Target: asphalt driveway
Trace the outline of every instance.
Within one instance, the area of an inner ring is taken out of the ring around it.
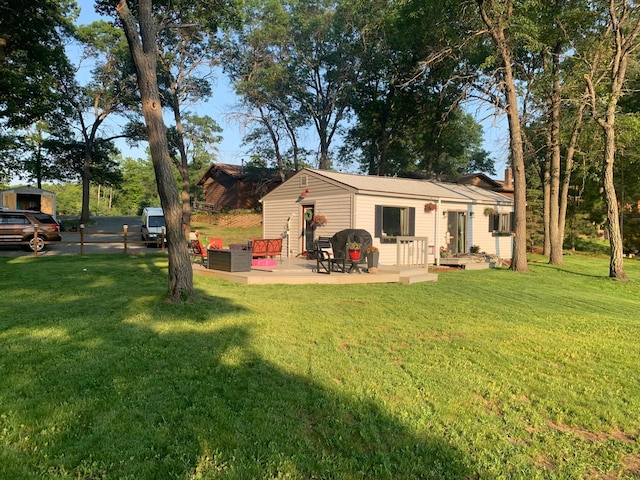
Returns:
[[[85,239],[83,254],[100,253],[124,253],[124,225],[128,226],[127,242],[141,242],[140,232],[141,222],[140,217],[124,216],[126,217],[92,217],[90,222],[85,229]],[[47,250],[37,255],[80,254],[80,233],[64,231],[60,233],[63,240],[59,243],[54,243],[47,245]],[[14,257],[34,254],[24,250],[19,246],[12,246],[0,245],[0,256],[10,256]],[[144,244],[127,244],[127,252],[139,253],[150,251],[161,251],[157,249],[148,249]]]

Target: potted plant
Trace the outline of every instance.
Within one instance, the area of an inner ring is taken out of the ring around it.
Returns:
[[[362,245],[358,242],[355,241],[351,242],[347,242],[346,246],[349,253],[349,258],[354,261],[359,260],[361,252]]]
[[[484,209],[484,215],[486,216],[497,215],[497,210],[491,207],[488,207]]]
[[[424,211],[425,213],[429,213],[433,211],[437,210],[437,206],[435,203],[431,202],[427,203],[425,203],[424,207]]]
[[[325,215],[317,214],[313,217],[313,219],[311,225],[312,227],[317,226],[322,226],[326,224],[327,223],[327,219]]]
[[[366,255],[368,271],[370,273],[377,273],[378,269],[379,257],[379,249],[371,244],[366,250]]]

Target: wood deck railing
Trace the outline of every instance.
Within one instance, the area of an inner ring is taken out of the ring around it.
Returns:
[[[430,259],[429,256],[429,244],[428,237],[402,236],[397,236],[397,258],[396,262],[398,267],[422,267],[427,268]]]

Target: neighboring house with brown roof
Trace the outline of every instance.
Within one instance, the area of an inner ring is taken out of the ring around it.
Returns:
[[[380,249],[380,264],[397,265],[399,237],[427,237],[431,258],[443,249],[452,254],[470,252],[472,246],[478,246],[480,251],[506,259],[511,257],[513,239],[511,230],[513,199],[500,193],[475,186],[440,182],[432,180],[356,175],[304,168],[262,198],[263,212],[263,238],[285,237],[287,243],[286,252],[293,256],[311,250],[314,239],[331,235],[344,229],[365,229],[373,236],[373,244]],[[327,218],[321,225],[316,221],[316,215]]]
[[[500,193],[513,198],[514,194],[514,188],[512,172],[512,168],[508,167],[505,170],[504,180],[499,180],[493,179],[482,173],[478,173],[461,175],[455,182],[456,183],[467,185],[472,185]]]
[[[202,201],[205,209],[215,212],[240,209],[256,210],[260,208],[259,199],[281,183],[281,179],[277,169],[261,168],[239,165],[214,163],[210,167],[197,183],[202,189],[203,194]]]

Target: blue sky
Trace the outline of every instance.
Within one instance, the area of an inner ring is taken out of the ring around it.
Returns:
[[[217,147],[218,161],[222,163],[240,164],[243,159],[248,159],[247,149],[242,147],[242,138],[245,133],[242,127],[231,119],[236,99],[234,92],[224,75],[219,75],[214,85],[214,94],[211,100],[203,104],[196,109],[196,113],[213,117],[223,130],[222,136],[223,140]],[[468,110],[480,121],[484,130],[484,141],[483,148],[491,154],[495,161],[496,167],[496,173],[495,178],[502,179],[507,162],[508,148],[508,134],[507,125],[503,118],[496,119],[490,115],[494,110],[475,107]],[[77,0],[81,12],[77,23],[86,24],[101,18],[94,12],[94,0]],[[144,147],[139,149],[131,149],[122,141],[118,146],[122,150],[123,156],[145,157]]]
[[[223,130],[223,141],[217,145],[218,160],[223,163],[240,164],[243,159],[249,159],[245,149],[240,146],[244,133],[241,127],[229,118],[236,100],[233,90],[225,77],[221,74],[215,82],[213,98],[208,102],[203,104],[196,109],[198,114],[211,116],[220,126]],[[76,23],[87,24],[100,19],[111,20],[110,18],[102,17],[95,13],[93,0],[76,0],[82,11]],[[124,156],[141,157],[145,156],[144,150],[147,146],[137,149],[130,149],[124,141],[117,143]]]

